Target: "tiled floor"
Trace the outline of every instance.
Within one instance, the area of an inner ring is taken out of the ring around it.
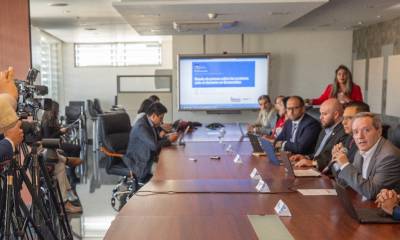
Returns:
[[[104,236],[112,221],[117,213],[117,212],[113,210],[110,204],[110,197],[113,185],[103,185],[93,193],[89,193],[89,184],[77,185],[77,189],[83,208],[83,213],[80,217],[72,218],[71,224],[73,231],[76,234],[75,239],[103,239]]]
[[[74,239],[92,240],[103,239],[104,236],[112,221],[118,213],[111,207],[111,196],[112,190],[119,178],[115,176],[110,176],[105,173],[104,169],[99,168],[97,176],[99,176],[97,181],[93,181],[92,166],[92,157],[89,153],[88,166],[88,178],[87,183],[78,184],[76,188],[83,208],[83,214],[72,218],[71,223],[72,229],[74,233]]]

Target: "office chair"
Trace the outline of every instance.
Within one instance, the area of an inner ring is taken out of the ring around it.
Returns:
[[[93,105],[94,109],[97,113],[98,114],[102,114],[104,113],[101,106],[100,102],[98,98],[95,98],[93,102]]]
[[[400,148],[400,124],[398,125],[394,128],[392,129],[391,134],[390,134],[388,139],[398,148]]]
[[[124,112],[117,112],[113,113],[103,114],[99,115],[99,135],[101,147],[100,146],[100,151],[104,153],[108,159],[106,163],[106,170],[107,174],[121,176],[122,178],[114,188],[112,192],[111,204],[114,209],[118,211],[122,208],[129,198],[138,190],[139,186],[138,179],[133,173],[125,164],[122,159],[123,156],[126,151],[129,139],[129,136],[131,128],[129,115]],[[119,202],[119,207],[115,208],[117,199]]]

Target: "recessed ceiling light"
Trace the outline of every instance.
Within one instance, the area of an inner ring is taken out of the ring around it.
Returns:
[[[382,16],[381,15],[377,15],[377,17],[379,20]]]
[[[47,5],[54,7],[64,7],[70,5],[67,3],[59,2],[61,3],[50,3]]]
[[[363,23],[364,22],[360,21],[359,20],[358,25],[363,25]]]
[[[139,17],[143,18],[148,17],[160,17],[160,14],[140,14]]]
[[[63,13],[68,14],[72,11],[69,10],[64,10]]]
[[[87,28],[83,28],[87,31],[93,31],[98,30],[96,28],[92,27],[85,27]]]
[[[159,29],[152,29],[149,31],[153,33],[160,32],[162,31]]]
[[[207,14],[208,18],[208,19],[213,20],[211,19],[216,19],[218,15],[217,13],[209,13]]]
[[[273,16],[280,16],[289,15],[291,12],[286,11],[288,12],[281,12],[277,11],[275,12],[268,12],[268,15]]]

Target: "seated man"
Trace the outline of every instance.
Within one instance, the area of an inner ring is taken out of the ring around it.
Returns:
[[[128,148],[123,160],[130,169],[138,178],[140,182],[144,182],[148,180],[151,175],[151,168],[153,163],[157,161],[157,157],[162,147],[168,145],[172,142],[176,141],[179,136],[175,133],[160,138],[156,129],[162,124],[164,115],[167,111],[164,105],[158,102],[154,102],[149,108],[145,116],[139,119],[134,126],[131,131],[128,144]]]
[[[295,167],[305,167],[316,166],[321,171],[326,167],[331,160],[332,156],[331,155],[333,146],[344,139],[345,135],[342,123],[343,108],[339,101],[335,98],[331,98],[322,103],[320,110],[320,118],[322,129],[319,135],[315,149],[314,154],[308,155],[297,154],[290,157],[290,160],[297,161]]]
[[[381,137],[382,127],[379,117],[371,113],[361,112],[356,115],[353,119],[352,126],[353,137],[358,148],[359,149],[354,158],[354,162],[350,163],[346,154],[342,151],[333,152],[333,161],[336,161],[340,168],[338,175],[338,179],[344,182],[367,199],[373,199],[379,192],[382,188],[393,188],[400,185],[400,150],[387,140]]]
[[[286,107],[287,113],[289,119],[285,123],[281,133],[278,136],[275,141],[275,146],[283,151],[288,151],[294,154],[312,154],[321,128],[319,122],[307,114],[305,112],[305,106],[304,101],[301,97],[297,96],[291,96],[287,101]]]
[[[380,193],[378,194],[376,198],[376,202],[380,208],[388,214],[392,216],[394,220],[400,220],[400,208],[399,204],[400,200],[400,195],[397,194],[395,190],[382,189]]]
[[[260,110],[257,118],[255,123],[248,126],[248,131],[252,133],[257,134],[269,135],[272,133],[272,129],[274,128],[278,118],[278,116],[273,104],[272,104],[270,99],[268,95],[261,95],[258,99],[259,106]]]
[[[343,120],[342,122],[346,135],[344,139],[340,144],[335,145],[332,151],[335,152],[340,150],[341,149],[345,148],[347,153],[347,157],[348,157],[350,163],[352,163],[354,159],[355,154],[358,150],[357,145],[356,145],[352,135],[352,121],[355,115],[360,112],[369,112],[370,110],[369,105],[363,102],[352,102],[345,106],[343,116]]]

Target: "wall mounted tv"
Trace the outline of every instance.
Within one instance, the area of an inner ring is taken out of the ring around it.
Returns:
[[[258,108],[258,104],[257,100],[260,95],[267,94],[268,89],[270,54],[234,54],[212,55],[178,55],[178,83],[179,93],[178,108],[183,111],[204,110],[210,111],[215,110],[249,110]]]

